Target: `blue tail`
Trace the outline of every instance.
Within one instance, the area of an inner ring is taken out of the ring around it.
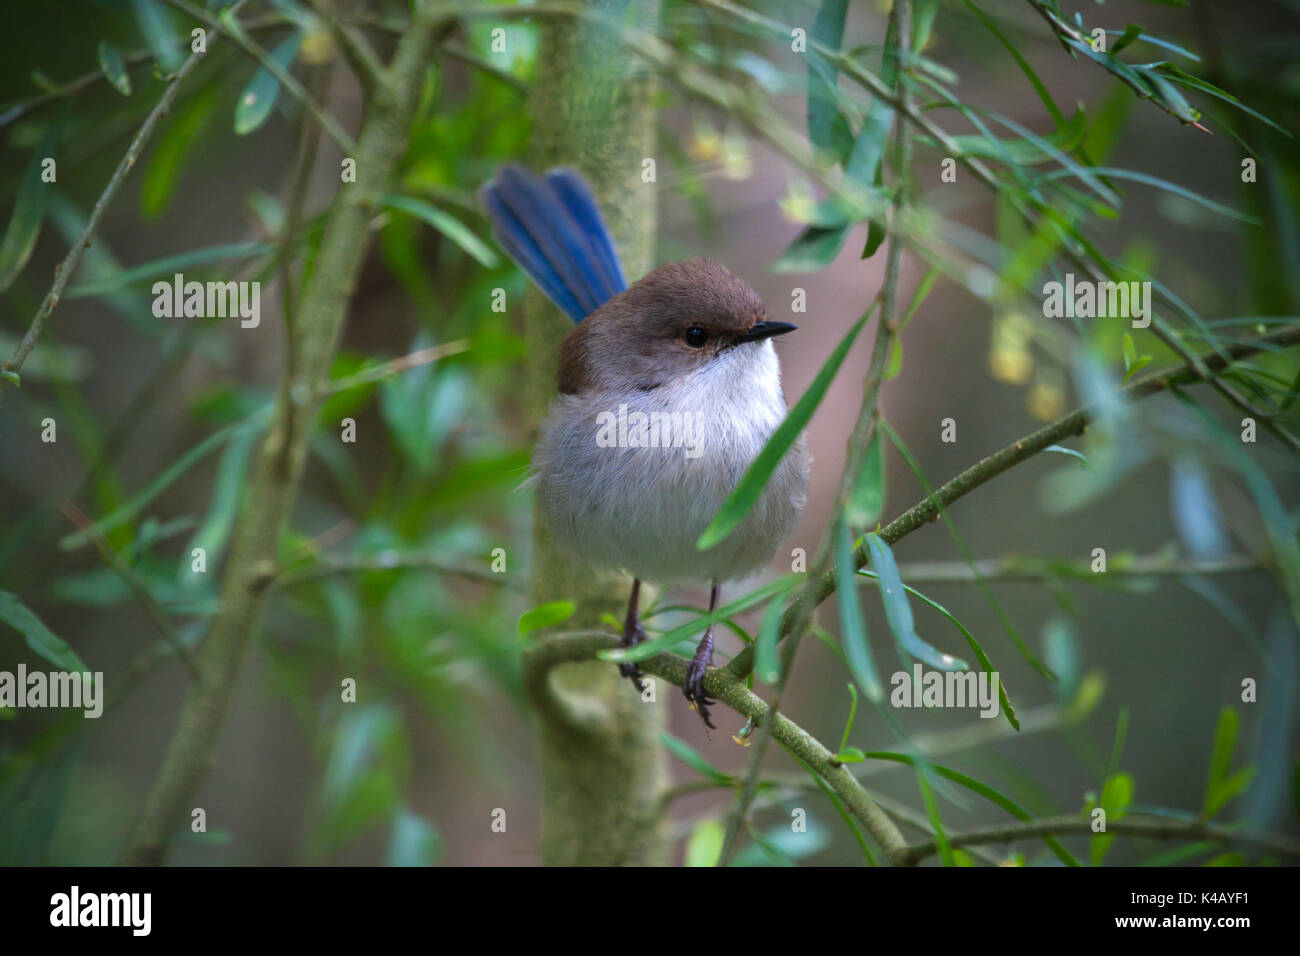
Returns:
[[[497,241],[557,307],[577,323],[627,287],[614,247],[589,188],[579,174],[569,169],[554,169],[543,178],[520,166],[507,164],[500,169],[495,179],[484,186],[480,194],[492,223]]]

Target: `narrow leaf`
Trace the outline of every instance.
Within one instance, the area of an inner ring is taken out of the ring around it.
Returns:
[[[821,402],[853,343],[868,318],[864,314],[850,329],[833,351],[805,393],[773,434],[714,517],[697,542],[697,548],[702,551],[717,545],[737,527],[757,502],[780,462],[791,448]]]
[[[385,195],[381,201],[384,206],[404,212],[419,219],[444,235],[486,268],[495,268],[499,263],[494,251],[470,229],[454,217],[424,201],[409,197],[394,195]]]
[[[254,74],[239,96],[234,113],[234,130],[237,135],[247,135],[259,128],[268,118],[278,96],[281,82],[263,65]],[[270,55],[271,60],[287,71],[296,57],[302,41],[302,35],[296,32],[275,48]]]
[[[0,590],[0,620],[21,633],[30,649],[60,671],[85,672],[87,667],[65,641],[53,634],[43,622],[12,593]]]
[[[898,644],[901,656],[905,659],[910,655],[935,669],[947,671],[970,669],[966,661],[937,650],[917,635],[909,602],[891,550],[882,537],[873,532],[865,536],[872,567],[878,575],[882,598],[888,622]]]
[[[131,83],[122,54],[118,48],[106,40],[101,40],[98,47],[98,58],[100,66],[111,85],[123,95],[129,97],[131,93]]]

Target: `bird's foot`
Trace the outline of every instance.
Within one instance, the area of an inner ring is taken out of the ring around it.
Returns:
[[[690,704],[698,713],[707,728],[716,729],[710,719],[709,707],[716,704],[716,700],[708,697],[702,684],[706,671],[712,664],[713,642],[711,627],[706,633],[688,666],[682,687],[684,695]]]
[[[629,618],[626,622],[622,637],[618,645],[619,648],[630,648],[646,640],[647,636],[639,621],[634,618]],[[636,662],[618,663],[620,675],[630,680],[636,687],[639,693],[644,693],[646,686],[642,679],[641,670]]]

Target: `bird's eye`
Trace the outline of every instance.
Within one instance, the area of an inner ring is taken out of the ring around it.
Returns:
[[[700,348],[704,346],[708,339],[707,333],[701,328],[697,326],[692,326],[683,333],[683,339],[687,345],[693,348]]]

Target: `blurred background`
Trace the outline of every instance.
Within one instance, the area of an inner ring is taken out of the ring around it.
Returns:
[[[474,193],[500,163],[526,156],[531,124],[524,93],[543,70],[531,21],[470,17],[447,36],[397,172],[403,192],[445,212],[488,249],[410,215],[381,211],[331,376],[337,380],[440,343],[465,341],[464,352],[332,395],[322,413],[264,623],[244,661],[212,768],[199,793],[209,832],[181,834],[171,860],[185,864],[419,863],[537,865],[542,795],[534,724],[520,681],[520,616],[528,610],[532,501],[519,488],[531,453],[520,369],[529,361],[518,309],[491,310],[493,288],[519,303],[525,279],[492,244]],[[7,864],[112,863],[152,784],[190,678],[159,632],[156,609],[183,643],[196,647],[219,601],[217,580],[259,432],[239,424],[274,396],[285,356],[278,250],[294,188],[309,230],[335,197],[341,152],[240,49],[221,43],[188,80],[109,212],[0,416],[0,583],[106,681],[110,704],[95,722],[46,711],[0,709],[0,859]],[[1207,452],[1200,420],[1174,397],[1135,404],[1110,439],[1124,463],[1090,472],[1069,455],[1041,454],[956,503],[948,514],[975,559],[1025,558],[988,583],[1008,621],[1062,678],[1044,681],[1015,649],[989,596],[962,577],[963,548],[939,521],[896,546],[903,578],[946,607],[989,651],[1016,706],[1023,730],[958,711],[897,712],[911,737],[937,760],[988,782],[1038,816],[1077,811],[1119,771],[1132,776],[1132,807],[1201,812],[1222,709],[1240,714],[1232,766],[1257,769],[1219,818],[1295,836],[1297,633],[1252,485]],[[1289,135],[1211,96],[1196,101],[1211,136],[1139,99],[1110,71],[1066,53],[1030,3],[938,3],[924,57],[953,73],[945,82],[967,103],[1047,137],[1055,126],[1009,44],[1068,117],[1082,109],[1093,162],[1143,173],[1255,218],[1245,224],[1175,190],[1122,180],[1123,214],[1090,223],[1086,232],[1107,255],[1151,273],[1206,320],[1267,316],[1269,327],[1298,314],[1300,157]],[[152,107],[196,17],[176,3],[69,0],[0,10],[0,224],[12,216],[33,151],[54,135],[59,174],[28,259],[0,297],[0,355],[9,356],[135,131]],[[801,327],[779,343],[787,397],[794,402],[882,285],[885,252],[863,259],[864,223],[816,262],[786,256],[822,187],[728,113],[697,103],[668,83],[658,95],[657,182],[657,262],[707,254],[755,286],[773,317]],[[1087,374],[1062,340],[1073,335],[1125,373],[1123,332],[1041,318],[1035,300],[980,297],[946,270],[931,278],[901,341],[901,364],[882,392],[882,409],[932,486],[1089,399]],[[1131,23],[1200,57],[1183,65],[1289,131],[1300,106],[1300,3],[1155,2],[1064,3],[1117,33]],[[349,131],[359,125],[364,96],[330,37],[293,2],[263,2],[244,8],[240,19]],[[814,553],[831,517],[871,347],[861,335],[806,432],[814,462],[807,510],[769,575],[789,572],[792,548]],[[997,269],[984,250],[1025,241],[982,185],[963,169],[943,183],[940,150],[920,141],[909,172],[916,205],[942,214],[973,260]],[[826,798],[814,790],[777,794],[754,817],[776,844],[747,843],[743,862],[853,863],[861,855]],[[807,59],[784,44],[740,30],[724,44],[730,68],[793,130],[805,129]],[[186,277],[261,280],[262,329],[255,337],[228,320],[154,318],[149,285],[180,270]],[[848,671],[830,648],[806,640],[782,710],[833,747],[849,708]],[[732,740],[744,719],[724,710],[712,739],[671,688],[668,730],[717,770],[739,774],[748,752]],[[732,791],[688,788],[670,808],[676,862],[726,818]],[[660,30],[675,48],[700,56],[732,22],[670,0]],[[1264,432],[1246,451],[1268,477],[1294,533],[1300,490],[1295,459]],[[852,2],[841,43],[878,68],[889,3]],[[1223,862],[1223,848],[1118,841],[1104,861]],[[386,59],[405,16],[405,3],[344,4]],[[873,791],[924,816],[913,773],[870,761],[861,768]],[[926,489],[891,447],[884,521],[922,499]],[[943,801],[944,823],[958,830],[1006,819],[1000,810],[955,788]],[[879,667],[899,670],[875,588],[861,591]],[[963,655],[964,640],[941,615],[914,602],[919,633],[941,649]],[[876,713],[860,707],[851,742],[867,751],[901,746]],[[47,666],[16,629],[0,626],[0,669]],[[1102,547],[1115,575],[1032,574],[1041,558],[1085,568]],[[816,4],[756,3],[765,14],[812,31]],[[782,850],[791,806],[808,808],[812,838]],[[904,255],[899,301],[911,302],[929,263]],[[1204,387],[1195,396],[1235,435],[1241,415]],[[1261,374],[1294,383],[1295,355],[1262,355]],[[1202,573],[1123,574],[1126,559],[1170,568],[1200,560]],[[129,96],[101,72],[105,43],[123,58]],[[956,136],[976,133],[969,119],[947,109],[932,116]],[[1161,369],[1174,355],[1139,337],[1136,350]],[[777,777],[800,772],[776,747],[766,761]],[[339,707],[339,676],[357,678],[357,703]],[[661,604],[703,605],[705,592],[662,594]],[[191,549],[202,546],[212,574],[188,574]],[[674,782],[698,780],[698,768],[672,758]],[[1138,41],[1135,62],[1178,57]],[[110,516],[99,546],[75,531]],[[1051,860],[1032,840],[1016,846],[1030,863]],[[356,419],[355,444],[337,440],[341,419]],[[1245,156],[1258,158],[1258,181],[1241,182]],[[1242,679],[1258,680],[1258,702],[1242,703]],[[806,290],[807,312],[791,312],[793,289]],[[57,441],[41,441],[43,419],[57,420]],[[505,548],[507,572],[492,573],[494,548]],[[839,635],[833,601],[818,622]],[[945,418],[956,419],[956,442],[940,440]],[[752,635],[759,607],[735,618]],[[724,630],[721,657],[741,646]]]

